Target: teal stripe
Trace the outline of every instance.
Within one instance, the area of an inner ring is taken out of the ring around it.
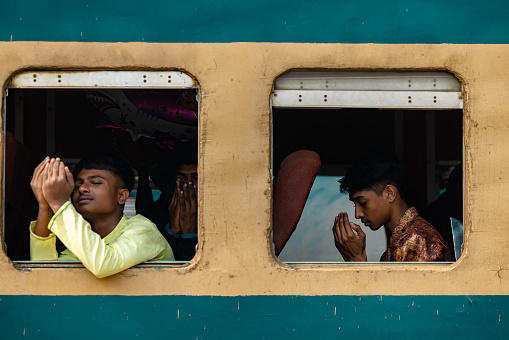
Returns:
[[[53,339],[73,338],[84,339],[122,338],[157,339],[168,338],[187,339],[334,339],[343,336],[348,339],[367,338],[439,339],[446,338],[462,338],[467,339],[497,337],[504,338],[509,334],[509,296],[503,296],[246,296],[228,297],[206,296],[158,296],[138,297],[116,296],[0,296],[0,330],[4,339],[28,338]]]
[[[302,0],[214,1],[196,0],[192,1],[150,0],[77,0],[73,1],[53,0],[18,0],[14,1],[4,1],[0,8],[0,41],[73,41],[96,42],[296,42],[319,43],[429,43],[504,44],[509,43],[509,9],[507,1],[497,0],[486,1],[470,0],[394,0],[390,1],[368,0],[324,0],[306,1]]]

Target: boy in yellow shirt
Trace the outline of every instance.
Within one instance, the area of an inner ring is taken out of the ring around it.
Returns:
[[[171,248],[154,224],[141,215],[128,219],[123,213],[124,206],[134,185],[134,174],[128,163],[113,155],[99,155],[84,158],[76,166],[72,175],[68,167],[58,158],[45,158],[34,171],[31,186],[39,205],[38,219],[30,224],[30,244],[31,260],[38,261],[65,260],[78,260],[97,277],[102,278],[119,272],[145,261],[174,260]],[[68,248],[59,255],[56,250],[56,237]]]

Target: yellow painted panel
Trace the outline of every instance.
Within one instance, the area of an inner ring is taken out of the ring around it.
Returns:
[[[0,81],[5,88],[10,77],[23,70],[116,70],[182,70],[195,77],[200,85],[202,96],[200,118],[200,252],[186,267],[134,268],[109,278],[98,279],[84,269],[34,269],[23,272],[16,270],[4,253],[0,254],[0,294],[99,295],[344,295],[417,295],[509,294],[509,229],[507,225],[509,214],[509,168],[506,163],[509,146],[509,45],[423,45],[230,43],[221,44],[67,43],[8,42],[0,44]],[[288,266],[272,256],[270,236],[271,200],[270,152],[271,148],[269,96],[274,79],[289,69],[339,70],[447,70],[463,82],[465,91],[464,114],[465,160],[466,167],[465,204],[466,251],[456,264],[378,264],[366,265]]]

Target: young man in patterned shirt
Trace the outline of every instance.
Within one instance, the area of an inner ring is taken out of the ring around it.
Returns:
[[[408,205],[403,195],[404,169],[398,159],[391,155],[379,152],[370,152],[357,161],[340,182],[341,192],[349,193],[349,197],[355,206],[355,217],[372,230],[377,230],[384,225],[390,235],[390,239],[387,250],[381,257],[380,261],[453,261],[451,252],[440,235],[432,225],[419,216],[415,208]],[[367,261],[366,250],[366,235],[359,226],[349,221],[347,213],[341,212],[335,218],[333,229],[335,244],[345,261]]]

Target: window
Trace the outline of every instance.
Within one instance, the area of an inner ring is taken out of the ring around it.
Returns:
[[[71,169],[82,156],[98,153],[121,153],[135,169],[137,182],[123,211],[129,218],[142,208],[167,239],[171,241],[166,224],[168,218],[167,207],[175,186],[176,173],[181,164],[194,163],[194,174],[197,178],[199,90],[197,82],[187,74],[179,71],[60,71],[33,71],[14,75],[7,87],[5,130],[6,138],[5,179],[6,186],[5,197],[4,245],[10,259],[22,266],[30,259],[28,223],[37,218],[37,205],[29,185],[34,167],[47,155],[61,158]],[[149,197],[145,197],[146,206],[135,205],[136,199],[142,196],[141,186],[146,186]],[[195,247],[188,244],[184,247],[188,254],[184,262],[194,255]],[[29,262],[27,266],[34,266],[39,262]],[[62,251],[64,246],[60,243],[57,248]],[[173,238],[181,238],[176,233]]]
[[[409,205],[416,207],[420,214],[431,220],[431,205],[446,188],[448,179],[453,169],[458,166],[460,189],[458,201],[459,220],[463,217],[462,167],[463,151],[463,113],[462,84],[452,75],[445,72],[319,72],[291,71],[276,79],[271,97],[272,112],[273,146],[272,160],[274,176],[278,174],[281,163],[287,156],[298,150],[312,150],[320,156],[321,166],[308,197],[296,228],[279,255],[279,259],[285,262],[335,262],[344,261],[334,245],[334,239],[331,231],[335,216],[341,211],[346,211],[353,222],[361,225],[366,234],[368,262],[377,262],[387,246],[387,238],[383,228],[375,232],[363,226],[360,220],[354,220],[353,203],[348,200],[348,196],[340,193],[338,181],[359,156],[373,149],[377,149],[395,154],[404,164],[406,173],[406,199]],[[444,240],[449,244],[453,244],[451,228],[434,225],[441,233],[445,227]],[[275,196],[278,190],[275,186]]]

